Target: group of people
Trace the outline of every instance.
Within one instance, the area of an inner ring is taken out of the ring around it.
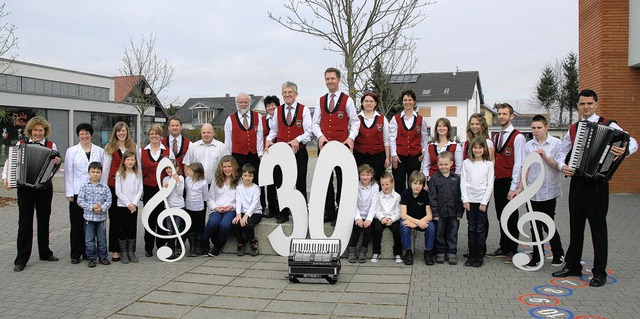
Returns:
[[[469,249],[465,266],[482,267],[485,256],[503,257],[508,264],[519,246],[505,233],[518,237],[517,212],[510,216],[506,230],[501,228],[499,248],[487,255],[488,205],[493,192],[498,221],[506,204],[521,192],[520,174],[526,173],[528,184],[537,178],[539,166],[522,173],[523,158],[533,151],[539,153],[544,162],[546,174],[542,189],[532,199],[532,208],[554,217],[557,198],[562,195],[559,176],[574,174],[565,162],[575,137],[575,123],[562,141],[548,134],[548,119],[540,115],[533,118],[531,125],[534,138],[529,141],[510,123],[515,117],[513,108],[507,103],[498,104],[497,111],[501,131],[494,139],[490,138],[486,121],[482,115],[474,114],[469,118],[465,142],[456,141],[449,119],[436,119],[433,138],[429,138],[427,119],[416,112],[416,95],[411,89],[402,93],[402,111],[389,120],[377,111],[378,97],[370,92],[361,96],[361,111],[357,113],[354,101],[339,89],[341,71],[329,67],[324,74],[327,93],[319,98],[313,117],[308,107],[297,101],[298,86],[289,80],[282,85],[283,104],[276,96],[265,96],[266,117],[250,109],[251,97],[243,92],[235,98],[237,110],[226,119],[224,143],[214,139],[214,128],[209,124],[202,125],[200,141],[192,142],[182,135],[182,121],[177,117],[170,118],[167,127],[169,134],[163,138],[164,128],[154,123],[147,132],[150,143],[143,148],[134,144],[127,123],[117,122],[104,149],[91,142],[93,127],[85,122],[75,128],[79,143],[65,151],[65,193],[69,202],[71,262],[77,264],[84,257],[92,268],[98,263],[109,264],[107,249],[111,252],[111,261],[136,262],[136,238],[139,200],[146,204],[164,187],[176,184],[164,203],[154,207],[149,219],[150,232],[145,230],[145,256],[153,256],[153,249],[168,245],[177,255],[181,253],[175,239],[161,239],[154,234],[179,234],[185,223],[177,216],[158,224],[158,216],[166,208],[183,208],[189,215],[193,224],[183,237],[189,244],[188,256],[219,255],[232,230],[237,236],[237,255],[244,255],[246,243],[254,257],[260,249],[253,229],[264,218],[276,217],[278,223],[288,222],[290,210],[279,208],[276,190],[282,183],[282,171],[276,167],[273,184],[262,188],[256,186],[261,157],[274,143],[285,142],[292,148],[297,164],[296,189],[306,198],[308,154],[306,146],[315,135],[320,153],[328,141],[339,141],[351,150],[358,166],[359,179],[357,204],[347,258],[349,262],[366,262],[368,243],[373,239],[372,263],[380,259],[382,231],[389,227],[394,237],[393,255],[398,263],[413,264],[411,230],[423,231],[425,238],[425,264],[445,263],[457,264],[457,236],[460,218],[467,212]],[[573,176],[569,198],[571,243],[567,252],[565,267],[553,276],[579,275],[585,222],[588,218],[594,237],[595,257],[592,286],[601,286],[606,280],[606,218],[609,184]],[[48,229],[53,187],[49,184],[37,190],[18,187],[19,224],[15,272],[23,270],[31,254],[34,207],[38,221],[38,244],[40,260],[58,261],[49,248]],[[341,199],[342,173],[337,166],[330,178],[324,209],[324,221],[335,225]],[[617,125],[596,115],[597,95],[592,90],[582,90],[578,106],[581,119],[621,129]],[[46,139],[52,128],[43,117],[34,117],[26,125],[27,142],[55,149],[55,144]],[[563,265],[565,255],[557,232],[551,241],[554,267]],[[633,137],[628,145],[611,148],[616,156],[626,156],[638,150]],[[158,164],[164,156],[171,159],[175,169],[166,168],[160,181],[155,177]],[[536,266],[542,257],[534,251],[528,266]],[[4,186],[9,189],[5,164]],[[541,224],[537,233],[549,231]],[[106,217],[110,220],[106,237]]]

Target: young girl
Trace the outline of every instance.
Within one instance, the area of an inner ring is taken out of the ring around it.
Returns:
[[[469,144],[474,137],[485,137],[491,161],[494,160],[494,148],[493,143],[488,134],[488,126],[486,120],[482,114],[478,113],[475,113],[470,116],[467,126],[467,139],[464,144],[463,151],[463,158],[466,159],[469,157],[473,157],[470,153]]]
[[[355,220],[348,247],[348,260],[351,264],[356,262],[363,263],[366,261],[366,257],[368,245],[371,239],[372,231],[372,222],[376,214],[376,210],[379,190],[377,183],[373,179],[374,171],[372,167],[367,164],[363,164],[358,169],[360,181],[358,189],[357,207],[355,215]],[[359,251],[356,257],[356,247],[362,231],[363,235],[362,243]]]
[[[439,118],[436,122],[436,133],[430,144],[428,146],[428,150],[426,153],[422,163],[422,171],[428,178],[439,171],[438,166],[438,154],[445,151],[454,154],[454,162],[451,171],[458,175],[460,174],[460,168],[463,160],[462,149],[456,141],[455,143],[451,125],[449,120],[445,118]]]
[[[191,218],[192,225],[187,234],[190,245],[190,249],[187,256],[190,257],[195,257],[208,252],[202,250],[199,239],[204,231],[206,211],[205,203],[208,196],[208,186],[204,178],[204,170],[201,163],[196,162],[188,165],[188,176],[185,181],[186,196],[185,201],[185,209]]]
[[[185,205],[185,201],[183,196],[184,192],[184,177],[180,174],[180,170],[175,159],[170,159],[171,162],[176,168],[175,172],[171,167],[167,167],[164,172],[168,175],[163,178],[162,184],[164,188],[168,188],[170,179],[172,178],[176,180],[175,186],[166,200],[168,207],[166,208],[177,208],[184,209]],[[175,226],[171,219],[165,219],[164,222],[165,227],[170,230],[170,234],[174,234],[180,232],[180,228],[184,228],[184,220],[179,217],[172,217],[175,222]],[[174,252],[174,257],[177,258],[182,252],[180,247],[176,248],[176,239],[168,239],[167,244]]]
[[[236,205],[235,207],[236,215],[232,221],[232,226],[237,239],[237,255],[242,257],[245,253],[245,244],[249,241],[251,250],[251,256],[258,256],[258,241],[255,235],[254,227],[259,224],[262,218],[262,207],[260,203],[260,188],[252,182],[257,171],[253,165],[248,163],[243,165],[241,175],[242,181],[242,185],[236,188]]]
[[[486,229],[488,225],[487,208],[493,188],[494,178],[494,166],[490,158],[486,140],[483,136],[477,136],[472,139],[470,143],[472,157],[464,160],[462,167],[461,178],[461,195],[464,208],[467,212],[469,253],[465,266],[481,267],[483,264],[483,258],[486,252],[486,240],[487,236]]]
[[[202,237],[204,244],[208,245],[209,238],[217,231],[217,236],[214,240],[214,245],[209,254],[211,257],[219,255],[226,241],[230,231],[232,222],[236,215],[235,209],[236,199],[236,188],[238,184],[238,165],[234,158],[230,155],[224,155],[221,159],[217,167],[214,178],[209,193],[207,205],[211,212]]]
[[[137,156],[134,151],[126,150],[122,156],[122,160],[118,170],[115,176],[115,191],[117,198],[117,208],[115,212],[120,223],[120,228],[118,232],[118,237],[121,254],[121,263],[126,264],[130,261],[137,264],[138,260],[135,254],[137,227],[137,218],[138,214],[137,207],[143,192],[143,183],[138,164]]]

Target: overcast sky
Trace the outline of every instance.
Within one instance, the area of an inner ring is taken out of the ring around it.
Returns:
[[[317,38],[287,30],[267,17],[269,10],[277,15],[287,15],[283,5],[286,0],[184,1],[135,0],[85,1],[59,0],[55,1],[21,0],[7,2],[5,10],[12,13],[4,20],[17,26],[19,39],[18,60],[103,75],[117,75],[122,63],[123,50],[130,38],[153,32],[157,33],[157,49],[175,68],[174,82],[163,94],[180,104],[192,97],[222,96],[227,93],[233,96],[242,91],[259,95],[279,94],[281,83],[288,80],[298,83],[300,102],[313,105],[317,97],[325,92],[323,72],[326,67],[340,65],[342,56],[322,49],[328,44]],[[428,16],[418,27],[411,30],[412,35],[419,38],[417,45],[418,63],[415,72],[438,72],[459,70],[479,70],[486,103],[529,99],[543,66],[578,49],[577,1],[557,0],[518,1],[508,0],[441,0],[423,9]]]

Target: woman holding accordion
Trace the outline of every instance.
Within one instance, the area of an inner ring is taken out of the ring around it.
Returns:
[[[53,190],[52,183],[49,181],[43,188],[32,188],[23,186],[17,187],[17,196],[19,213],[17,243],[17,256],[14,262],[14,271],[19,272],[23,270],[30,258],[32,250],[34,208],[37,221],[37,235],[39,256],[40,260],[54,262],[59,260],[49,248],[49,228]],[[27,123],[25,129],[25,135],[30,139],[18,141],[18,145],[23,143],[38,144],[57,151],[56,144],[47,139],[51,130],[51,126],[45,118],[37,116],[30,119]],[[11,189],[8,178],[8,163],[5,163],[4,169],[2,174],[3,184],[6,189]],[[59,156],[55,158],[56,164],[60,164],[61,159]]]

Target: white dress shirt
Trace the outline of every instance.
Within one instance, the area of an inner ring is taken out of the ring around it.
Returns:
[[[192,211],[200,211],[206,208],[203,203],[207,201],[209,191],[208,186],[205,180],[200,180],[194,183],[192,178],[194,177],[190,176],[185,179],[186,198],[185,196],[185,209]]]
[[[489,202],[493,189],[494,179],[494,163],[488,160],[484,161],[473,161],[468,158],[463,161],[461,173],[461,198],[463,203],[479,203],[486,206]]]
[[[98,162],[102,163],[104,158],[104,150],[100,147],[94,144],[91,145],[90,158],[88,159],[84,150],[80,144],[77,144],[67,149],[64,162],[65,196],[67,197],[71,197],[78,194],[81,186],[89,180],[88,167],[91,162]]]
[[[397,147],[396,142],[398,131],[398,124],[395,115],[389,122],[389,136],[390,156],[397,156]],[[423,119],[422,123],[418,123],[421,125],[421,147],[423,154],[427,151],[427,148],[429,141],[428,127],[426,121],[426,117],[422,117]],[[417,113],[413,110],[411,119],[407,119],[405,116],[405,111],[401,111],[400,115],[406,127],[412,127],[413,123],[417,120]]]
[[[262,208],[260,202],[260,188],[257,184],[253,184],[249,187],[242,185],[238,185],[236,189],[236,202],[235,207],[236,211],[236,215],[243,213],[250,217],[254,214],[262,214]]]
[[[355,105],[352,98],[347,94],[344,95],[347,97],[346,108],[347,115],[349,119],[348,130],[348,137],[354,141],[359,132],[359,128],[360,122],[358,117],[356,111]],[[323,112],[321,103],[319,98],[313,115],[312,133],[319,139],[324,135],[322,132],[320,124],[321,122],[321,117]],[[336,94],[334,99],[336,103],[335,107],[338,107],[337,100],[342,92],[338,91],[332,94]],[[325,95],[328,103],[329,103],[332,93],[328,93]],[[344,142],[343,140],[338,142]]]
[[[379,190],[377,183],[371,181],[368,186],[363,186],[361,182],[358,183],[358,191],[357,206],[356,213],[354,217],[354,220],[362,219],[372,221],[376,214],[378,210],[377,206],[378,202],[378,196]]]
[[[236,203],[236,189],[227,184],[223,184],[223,187],[218,187],[214,182],[210,187],[207,205],[212,212],[216,207],[231,205],[235,207]]]
[[[306,144],[311,140],[312,134],[312,120],[309,108],[305,106],[303,109],[302,118],[302,124],[304,133],[296,137],[296,139],[299,143]],[[270,130],[267,139],[273,141],[277,137],[278,131],[278,109],[280,108],[276,108],[273,115],[273,120],[271,121]],[[291,112],[295,112],[298,104],[298,102],[294,102]],[[288,108],[289,106],[285,104],[284,107],[285,112],[288,112]],[[320,111],[316,108],[316,112]],[[285,114],[285,118],[289,114]]]
[[[225,121],[224,129],[225,135],[225,139],[224,143],[230,151],[233,149],[233,141],[232,143],[233,135],[233,127],[232,123],[235,119],[236,113],[240,117],[241,123],[240,125],[244,125],[242,123],[243,114],[242,116],[238,111],[228,116]],[[256,124],[256,150],[258,156],[262,156],[264,148],[264,138],[262,122],[262,117],[258,112],[257,116],[258,120]],[[245,115],[247,116],[247,121],[250,123],[252,120],[252,111],[248,111]]]
[[[185,185],[183,176],[179,175],[179,181],[176,181],[175,186],[169,195],[166,199],[167,205],[170,208],[185,208],[185,201],[183,196],[184,192],[184,185]],[[169,183],[169,181],[174,177],[168,176],[164,176],[161,187],[165,187],[164,185]]]
[[[183,164],[189,165],[193,163],[198,162],[203,165],[205,178],[207,184],[210,184],[214,178],[217,167],[221,158],[226,155],[231,155],[230,151],[225,144],[217,140],[213,139],[210,144],[206,144],[201,140],[192,143],[189,148],[183,160]]]
[[[129,204],[133,204],[137,207],[143,194],[143,183],[141,174],[130,173],[126,174],[126,178],[123,178],[120,174],[120,172],[117,172],[115,178],[115,191],[117,198],[117,207],[128,207]]]
[[[557,166],[552,166],[547,162],[543,160],[545,171],[544,182],[539,190],[531,200],[536,201],[544,201],[553,199],[562,196],[562,190],[560,178],[563,174],[557,170]],[[535,137],[525,144],[523,159],[525,159],[531,153],[538,149],[544,150],[546,156],[553,159],[557,162],[564,160],[560,158],[559,153],[561,142],[558,138],[552,136],[547,133],[546,141],[540,144]],[[528,172],[523,172],[527,177],[527,185],[531,185],[536,179],[540,172],[540,165],[531,165]]]
[[[382,190],[378,194],[378,208],[376,212],[376,218],[381,221],[384,218],[390,218],[394,222],[400,220],[400,195],[392,189],[390,194],[385,194]]]

